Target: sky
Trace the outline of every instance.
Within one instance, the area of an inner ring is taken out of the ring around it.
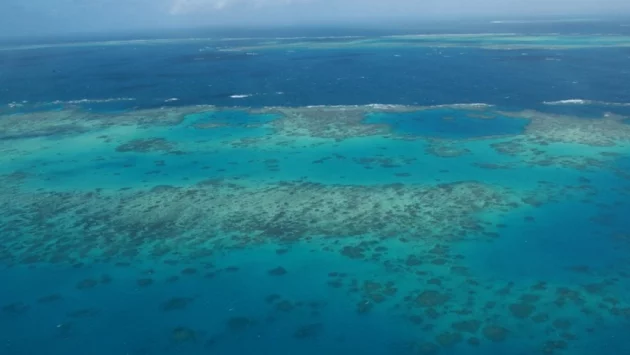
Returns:
[[[147,29],[231,26],[231,27],[335,24],[405,20],[420,20],[441,18],[492,17],[497,19],[539,16],[595,16],[605,14],[630,14],[630,0],[0,0],[0,37],[71,33],[87,33]]]

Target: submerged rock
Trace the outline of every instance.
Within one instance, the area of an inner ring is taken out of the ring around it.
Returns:
[[[193,329],[186,327],[180,326],[175,328],[171,332],[171,340],[177,343],[196,342],[197,338],[197,332]]]
[[[415,302],[418,305],[424,307],[436,307],[444,305],[448,301],[450,297],[447,295],[434,290],[426,290],[421,293],[416,297]]]
[[[284,268],[280,266],[281,267],[277,267],[268,271],[268,274],[272,276],[281,276],[286,274],[287,272],[288,271]]]
[[[182,310],[187,308],[194,300],[194,298],[184,297],[174,297],[163,303],[162,302],[161,308],[163,311],[167,311]]]
[[[309,338],[314,337],[318,335],[322,332],[324,327],[322,323],[313,323],[311,324],[303,325],[299,327],[298,328],[293,334],[294,338],[302,339],[305,338]]]
[[[505,328],[501,326],[495,325],[491,325],[483,328],[483,334],[485,338],[494,342],[503,342],[507,337],[509,333],[509,331]]]

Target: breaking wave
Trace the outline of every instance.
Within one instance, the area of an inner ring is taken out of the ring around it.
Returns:
[[[59,105],[57,104],[74,104],[97,103],[106,103],[110,102],[129,101],[134,101],[137,99],[133,98],[110,98],[106,99],[89,99],[71,100],[65,101],[59,100],[53,101],[47,104]]]
[[[357,105],[310,105],[305,108],[369,108],[379,110],[386,110],[407,109],[411,108],[416,109],[446,108],[463,109],[471,109],[488,108],[496,106],[495,105],[483,103],[462,103],[450,104],[428,105],[412,105],[390,104],[383,104],[373,103],[375,104]]]
[[[606,106],[610,106],[623,107],[630,106],[630,103],[609,102],[603,101],[592,100],[582,99],[565,99],[567,100],[549,101],[544,101],[543,104],[548,105],[591,105]]]

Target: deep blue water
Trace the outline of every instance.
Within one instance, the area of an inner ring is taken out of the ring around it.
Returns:
[[[197,104],[261,106],[356,105],[378,103],[412,105],[430,105],[464,103],[484,103],[519,109],[527,107],[577,114],[600,113],[604,110],[627,113],[627,107],[549,107],[541,104],[546,101],[581,99],[619,103],[630,102],[630,89],[624,83],[630,80],[627,48],[598,49],[493,51],[467,48],[425,48],[305,50],[288,51],[283,49],[259,51],[254,56],[243,52],[216,52],[216,42],[178,44],[106,46],[38,49],[0,52],[1,103],[22,102],[43,103],[84,99],[135,98],[133,102],[107,104],[112,107],[157,107],[163,105],[193,105]],[[252,95],[246,98],[236,99],[231,95]],[[243,45],[247,43],[232,42],[224,45]],[[170,97],[180,100],[165,103]],[[199,51],[207,46],[211,50]]]
[[[0,51],[0,121],[17,123],[0,129],[0,217],[0,355],[48,354],[141,355],[235,354],[578,355],[630,353],[627,334],[630,329],[630,136],[610,113],[630,116],[630,51],[626,48],[501,49],[422,47],[343,47],[349,39],[300,38],[308,46],[226,51],[217,48],[260,45],[270,39],[60,47]],[[486,22],[462,29],[436,24],[424,33],[498,32],[541,33],[624,33],[618,22],[593,24],[557,23],[490,25]],[[531,120],[512,117],[525,109],[572,116],[551,137],[527,131]],[[366,36],[415,33],[413,26],[403,30],[363,29],[294,31],[294,36]],[[358,113],[348,106],[377,103],[422,106],[481,103],[495,106],[389,110],[372,106]],[[225,37],[284,37],[286,32],[226,32]],[[590,144],[577,134],[590,122],[594,137],[605,136],[604,144]],[[178,110],[188,110],[181,120],[162,122],[162,113],[178,114]],[[387,130],[364,134],[363,124],[387,126]],[[590,102],[553,105],[544,102],[581,98]],[[480,185],[494,194],[472,187],[457,195],[460,184]],[[203,37],[204,32],[186,33],[170,37]],[[306,48],[333,42],[341,48]],[[261,113],[269,105],[283,108]],[[282,46],[296,39],[279,39]]]

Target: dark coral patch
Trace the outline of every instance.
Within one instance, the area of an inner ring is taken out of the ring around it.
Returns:
[[[367,300],[360,300],[356,305],[356,309],[357,313],[362,314],[368,313],[371,310],[373,306],[372,302],[371,302]]]
[[[364,259],[365,257],[365,253],[364,255],[365,250],[364,248],[357,246],[346,246],[341,250],[341,254],[352,259]]]
[[[442,315],[433,308],[427,308],[425,311],[425,315],[430,318],[432,319],[436,319],[440,317]]]
[[[405,263],[407,266],[416,266],[422,264],[422,262],[420,258],[418,256],[414,255],[409,255],[406,260]]]
[[[480,345],[480,341],[479,339],[475,337],[472,337],[467,340],[467,343],[472,346],[478,346]]]
[[[56,302],[62,300],[62,296],[59,294],[52,294],[50,295],[41,297],[36,301],[39,303],[49,303]]]
[[[73,311],[67,313],[67,316],[73,318],[92,318],[97,316],[100,314],[100,310],[96,308],[86,308],[84,309],[80,309]]]
[[[331,280],[326,283],[331,287],[336,288],[340,288],[344,285],[343,284],[342,280]]]
[[[181,269],[181,274],[184,275],[193,275],[197,273],[197,270],[195,268],[189,267],[190,268],[186,268],[182,270]]]
[[[553,321],[552,325],[557,329],[565,330],[569,329],[572,325],[572,323],[567,319],[557,319]]]
[[[271,294],[264,298],[267,303],[273,303],[278,300],[281,299],[281,296],[277,294]]]
[[[426,290],[421,293],[416,297],[415,302],[418,305],[424,307],[435,307],[444,305],[449,299],[449,296],[434,290]]]
[[[408,318],[411,323],[418,325],[422,324],[423,320],[423,318],[421,316],[417,315],[412,315]]]
[[[294,304],[287,300],[284,300],[276,304],[276,309],[280,311],[286,312],[290,312],[295,308]]]
[[[440,350],[440,348],[437,344],[428,342],[427,342],[420,344],[415,347],[416,353],[420,355],[433,355],[437,354]]]
[[[16,315],[20,315],[26,313],[30,308],[30,306],[22,302],[16,302],[3,306],[2,308],[2,312],[7,314]]]
[[[463,338],[461,334],[462,333],[454,332],[444,332],[439,334],[435,337],[437,343],[443,347],[450,347],[455,345],[461,342]]]
[[[532,315],[535,310],[535,306],[532,305],[528,303],[514,303],[516,304],[511,304],[509,305],[509,309],[513,316],[523,319],[528,318]]]
[[[194,342],[197,340],[197,332],[190,328],[181,326],[174,328],[171,332],[171,340],[177,343],[181,343]]]
[[[557,351],[567,349],[568,345],[566,341],[562,340],[548,340],[543,346],[543,353],[548,354],[552,354]]]
[[[229,330],[235,332],[242,331],[251,327],[255,325],[256,321],[250,318],[237,316],[238,317],[233,317],[228,320],[226,324]]]
[[[169,311],[182,310],[188,307],[190,303],[191,303],[195,300],[193,298],[183,297],[174,297],[163,303],[162,302],[161,309],[164,311]]]
[[[277,267],[268,271],[268,274],[272,276],[281,276],[286,274],[287,272],[288,271],[284,268],[280,266],[281,267]]]
[[[483,334],[485,338],[494,342],[501,342],[505,340],[507,338],[509,331],[505,328],[501,326],[495,325],[491,325],[483,328]]]
[[[522,302],[529,303],[535,303],[539,301],[541,297],[539,295],[531,294],[523,294],[520,298]]]
[[[537,323],[543,323],[548,321],[549,320],[549,316],[547,314],[543,313],[541,313],[534,315],[532,318],[533,321]]]
[[[313,323],[311,324],[303,325],[301,326],[294,332],[293,337],[299,339],[309,338],[317,336],[323,331],[323,324],[321,323]]]
[[[383,287],[382,286],[380,283],[372,281],[365,281],[363,287],[366,292],[374,292],[379,290]]]
[[[77,283],[76,288],[80,290],[92,289],[93,288],[98,285],[98,281],[93,279],[85,279]]]
[[[466,320],[462,321],[456,322],[452,324],[453,329],[458,330],[456,331],[461,332],[476,333],[479,329],[481,325],[481,321],[475,320]]]
[[[372,301],[376,303],[380,303],[384,301],[385,299],[385,298],[382,294],[378,293],[371,293],[367,295]]]
[[[149,278],[143,278],[137,280],[136,283],[139,287],[147,287],[153,284],[153,279]]]
[[[136,139],[125,143],[118,146],[116,149],[117,152],[132,152],[141,153],[165,151],[170,151],[174,149],[175,145],[169,142],[163,138],[153,138],[149,139]]]

